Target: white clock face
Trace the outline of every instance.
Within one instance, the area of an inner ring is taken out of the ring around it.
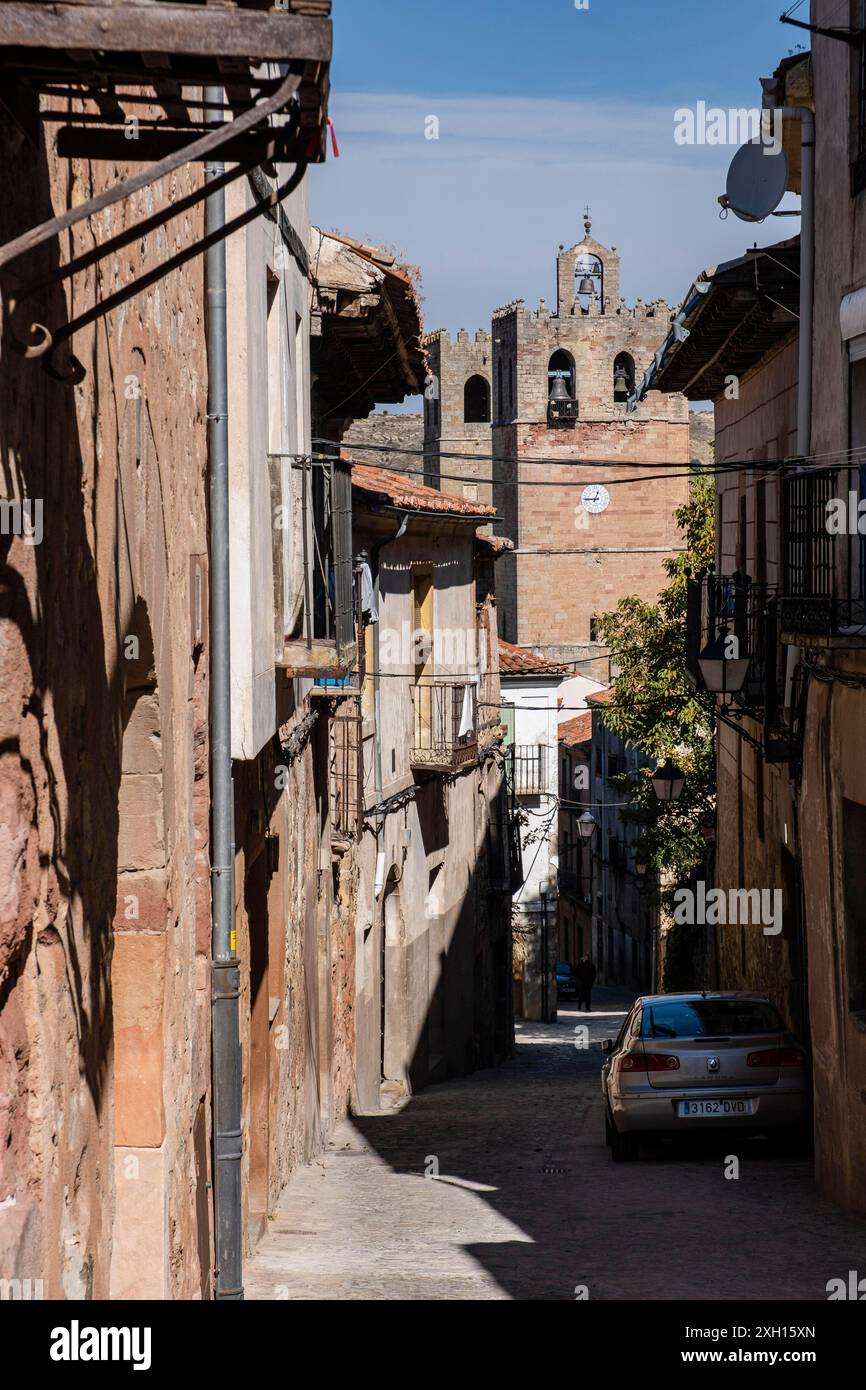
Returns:
[[[581,500],[584,510],[594,514],[603,512],[609,506],[610,498],[608,490],[602,484],[589,484],[582,490]]]

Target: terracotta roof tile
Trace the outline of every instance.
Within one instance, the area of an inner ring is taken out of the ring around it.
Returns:
[[[514,543],[509,537],[481,533],[476,536],[476,548],[481,551],[485,551],[496,556],[500,555],[514,549]]]
[[[592,711],[587,711],[559,724],[558,729],[559,741],[564,743],[568,746],[576,746],[590,741],[592,737]]]
[[[352,485],[365,492],[386,497],[392,505],[411,510],[484,518],[496,517],[496,508],[423,485],[404,473],[352,461]]]
[[[587,703],[593,704],[606,704],[611,702],[615,697],[615,692],[612,686],[602,691],[586,695]]]
[[[500,671],[506,674],[518,674],[522,673],[542,675],[546,674],[564,676],[569,674],[568,668],[539,656],[530,650],[510,643],[499,637]]]

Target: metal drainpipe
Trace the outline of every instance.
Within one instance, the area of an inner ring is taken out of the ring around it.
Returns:
[[[782,116],[801,121],[801,197],[800,278],[797,450],[800,459],[809,458],[811,450],[815,235],[815,116],[809,108],[796,106],[780,107]],[[808,1037],[809,1023],[807,967],[808,946],[804,886],[802,875],[798,791],[795,779],[791,778],[790,784],[793,849],[798,891],[798,929],[801,978],[800,987],[801,1026]]]
[[[763,110],[773,112],[783,119],[799,120],[801,127],[801,203],[799,337],[797,451],[800,458],[809,457],[811,446],[813,332],[815,237],[815,115],[809,108],[800,106],[776,107],[770,92],[765,95]]]
[[[231,744],[229,532],[227,352],[225,241],[220,238],[205,252],[208,401],[210,603],[211,869],[212,915],[212,1054],[216,1299],[237,1301],[243,1299],[241,1193],[242,1121],[241,1060],[239,1025],[240,973],[234,926],[234,891],[233,796]],[[206,198],[205,225],[207,235],[223,230],[225,223],[225,197],[222,188]],[[209,122],[220,123],[221,87],[205,88]],[[207,184],[224,174],[223,162],[207,163],[204,176]]]

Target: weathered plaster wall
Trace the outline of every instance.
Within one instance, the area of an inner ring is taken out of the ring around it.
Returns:
[[[380,553],[379,641],[382,660],[378,722],[381,740],[382,787],[376,788],[375,724],[370,717],[364,725],[364,780],[367,828],[360,844],[356,932],[357,988],[356,1010],[357,1104],[362,1111],[378,1111],[382,1078],[397,1090],[409,1090],[488,1064],[508,1051],[510,957],[507,895],[492,884],[488,860],[490,807],[501,791],[501,772],[496,765],[468,767],[448,777],[440,773],[415,773],[409,763],[412,740],[411,651],[404,643],[415,628],[411,587],[412,566],[431,565],[434,580],[433,625],[442,638],[434,674],[455,679],[477,670],[472,531],[420,521]],[[383,800],[403,793],[406,802],[377,817],[372,808]],[[356,545],[373,546],[360,513],[354,519]],[[385,984],[385,1037],[380,1033],[383,972]]]
[[[353,847],[332,857],[326,774],[328,731],[327,702],[321,702],[319,716],[295,753],[288,757],[270,743],[255,760],[235,765],[236,917],[242,985],[241,1008],[244,1114],[244,1198],[246,1246],[252,1251],[293,1169],[320,1153],[336,1119],[345,1114],[354,1078],[354,935],[355,859]],[[305,703],[288,714],[280,728],[286,744],[311,712]]]
[[[195,260],[74,335],[73,347],[85,374],[78,385],[61,384],[4,346],[0,425],[4,492],[43,500],[45,536],[37,546],[3,536],[2,647],[2,774],[0,973],[0,1275],[42,1278],[46,1297],[107,1297],[110,1292],[200,1297],[210,1262],[207,1222],[208,952],[206,650],[191,631],[190,558],[206,551],[205,468],[206,367],[202,332],[202,264]],[[121,179],[128,170],[52,159],[31,148],[4,122],[0,127],[5,166],[19,171],[7,184],[0,220],[4,240]],[[32,302],[33,315],[53,331],[201,234],[201,209],[188,212]],[[41,274],[198,186],[203,172],[196,166],[104,213],[15,270]],[[158,705],[158,727],[136,741],[136,694]],[[135,862],[139,845],[148,845],[147,862]],[[118,872],[131,891],[118,898]]]
[[[805,964],[801,947],[794,818],[788,765],[769,762],[733,730],[720,724],[717,736],[718,811],[713,885],[725,891],[756,888],[782,892],[782,932],[776,935],[764,935],[763,924],[721,924],[716,928],[721,988],[767,991],[792,1027],[801,1032],[804,1027]],[[798,353],[796,337],[768,355],[755,370],[738,382],[738,396],[718,399],[715,410],[717,460],[761,463],[782,460],[796,451]],[[762,470],[744,468],[717,476],[717,573],[746,572],[756,584],[769,584],[774,594],[782,583],[779,478]],[[761,721],[745,718],[742,726],[754,739],[764,739]]]
[[[866,690],[811,678],[804,741],[804,760],[800,815],[809,958],[809,990],[814,1062],[817,1173],[820,1187],[830,1197],[860,1214],[866,1214],[866,1016],[850,1003],[849,982],[858,972],[856,941],[862,941],[860,903],[850,900],[858,856],[855,844],[844,854],[845,813],[866,805],[862,750],[866,742]],[[815,44],[812,55],[816,109],[816,255],[812,449],[817,455],[848,449],[850,390],[847,354],[841,341],[839,312],[842,296],[866,286],[866,234],[863,192],[849,199],[850,115],[849,94],[855,65],[845,44]],[[866,671],[863,651],[850,643],[805,650],[806,657],[832,675],[863,683]],[[832,25],[832,0],[815,0],[812,18],[816,24]]]

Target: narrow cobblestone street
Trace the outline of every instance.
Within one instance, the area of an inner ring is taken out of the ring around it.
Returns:
[[[598,1043],[618,1030],[629,996],[598,989],[594,1014],[587,1016],[566,1002],[555,1025],[519,1024],[514,1058],[504,1066],[422,1091],[397,1113],[342,1123],[324,1159],[295,1174],[246,1274],[246,1296],[251,1299],[572,1300],[582,1284],[591,1299],[826,1299],[826,1281],[861,1265],[866,1254],[866,1228],[817,1198],[809,1160],[772,1153],[763,1140],[731,1141],[697,1151],[680,1147],[651,1152],[637,1164],[613,1165],[603,1140]],[[738,1180],[725,1179],[725,1156],[734,1152],[742,1161]],[[574,1028],[588,1022],[590,1049],[575,1048]]]

